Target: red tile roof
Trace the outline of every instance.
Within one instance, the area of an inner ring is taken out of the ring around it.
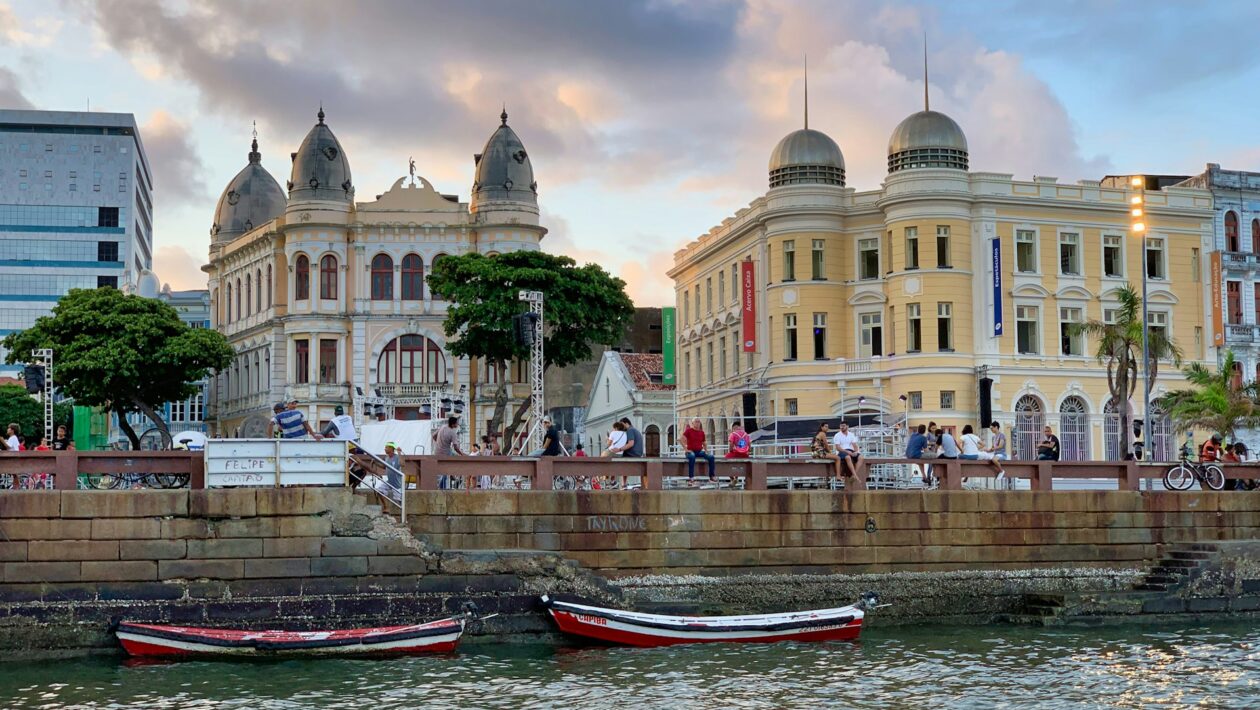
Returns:
[[[673,390],[675,386],[653,382],[649,375],[663,375],[663,354],[622,353],[618,353],[636,388],[641,391],[662,391]]]

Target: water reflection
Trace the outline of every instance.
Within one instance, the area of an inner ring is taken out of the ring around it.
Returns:
[[[692,646],[655,649],[468,644],[456,655],[405,659],[137,664],[108,659],[6,664],[0,676],[0,708],[245,708],[271,710],[311,708],[387,710],[393,708],[765,708],[968,708],[1001,707],[1042,708],[1255,707],[1260,704],[1260,634],[1251,623],[1176,629],[1143,627],[1057,630],[1006,628],[953,628],[874,629],[858,643]]]

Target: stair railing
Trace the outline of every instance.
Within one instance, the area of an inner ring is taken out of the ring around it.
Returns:
[[[383,471],[379,472],[372,467],[359,462],[361,469],[364,473],[364,483],[371,477],[372,481],[369,487],[398,509],[401,522],[406,523],[406,492],[407,484],[405,472],[389,463],[382,458],[358,447],[357,452],[351,452],[347,455],[352,463],[357,458],[366,458],[380,466]],[[390,472],[397,474],[400,486],[394,486],[389,479]]]

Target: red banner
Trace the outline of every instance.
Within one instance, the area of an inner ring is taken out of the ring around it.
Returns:
[[[745,260],[741,265],[741,280],[743,352],[748,353],[753,353],[757,351],[756,334],[756,294],[754,274],[754,262]]]

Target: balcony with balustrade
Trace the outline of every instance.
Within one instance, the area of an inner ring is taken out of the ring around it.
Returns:
[[[1223,271],[1243,274],[1248,273],[1254,273],[1260,269],[1260,254],[1246,252],[1228,251],[1223,251],[1221,254],[1221,262]]]
[[[1225,327],[1225,339],[1227,344],[1248,345],[1260,345],[1260,326],[1249,324],[1227,324]]]

